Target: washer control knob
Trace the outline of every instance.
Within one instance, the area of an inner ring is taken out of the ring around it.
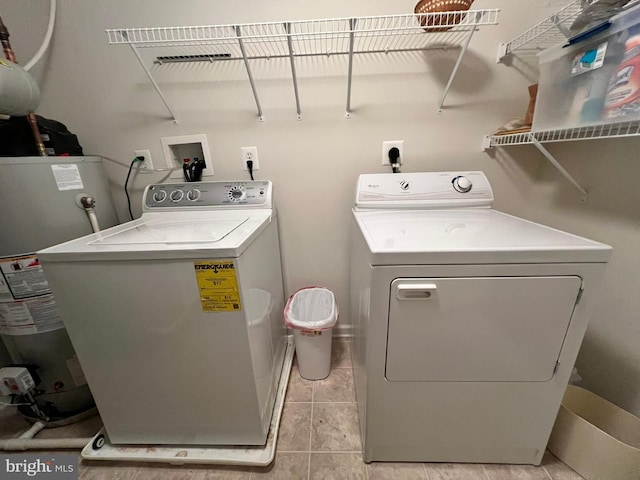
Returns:
[[[153,194],[153,200],[156,202],[160,203],[164,201],[166,199],[167,195],[166,191],[162,190],[158,191]]]
[[[188,191],[187,191],[186,195],[188,200],[191,201],[196,201],[200,198],[201,194],[200,190],[199,190],[195,188]]]
[[[472,182],[467,178],[463,176],[456,176],[452,181],[453,187],[456,191],[461,193],[465,193],[469,192],[472,188]]]
[[[229,199],[233,202],[238,202],[244,199],[245,198],[245,194],[244,187],[240,186],[235,186],[230,189],[228,193]]]
[[[170,200],[175,203],[179,202],[184,196],[184,195],[183,191],[179,190],[175,190],[171,192],[170,196]]]

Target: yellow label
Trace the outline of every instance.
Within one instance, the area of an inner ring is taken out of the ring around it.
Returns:
[[[240,297],[235,267],[233,260],[218,260],[216,261],[206,261],[194,262],[195,271],[202,307],[204,312],[224,312],[241,311]]]

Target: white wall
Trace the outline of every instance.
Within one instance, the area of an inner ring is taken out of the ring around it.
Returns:
[[[100,154],[128,165],[135,149],[150,149],[156,165],[161,159],[160,136],[206,133],[211,146],[216,180],[247,178],[240,161],[239,147],[257,145],[261,168],[255,177],[273,180],[280,218],[286,294],[308,284],[322,284],[335,291],[342,310],[341,325],[348,328],[348,242],[355,181],[359,173],[388,171],[379,164],[382,140],[405,140],[405,172],[476,169],[485,171],[494,188],[496,208],[547,223],[612,244],[616,251],[578,365],[589,387],[639,414],[640,353],[632,345],[638,342],[638,245],[638,196],[630,182],[638,168],[630,152],[636,141],[594,142],[553,148],[592,193],[589,203],[579,204],[578,196],[555,171],[550,170],[532,147],[514,147],[487,153],[481,151],[482,137],[511,118],[523,115],[528,102],[527,85],[536,81],[535,57],[516,58],[512,67],[495,64],[497,45],[550,14],[566,2],[557,0],[476,0],[474,8],[502,8],[500,26],[484,28],[476,34],[448,98],[443,114],[435,112],[456,52],[360,56],[355,59],[351,120],[344,119],[346,95],[346,58],[310,59],[298,61],[303,120],[297,122],[288,64],[277,60],[254,62],[254,73],[266,121],[257,122],[255,106],[241,62],[172,67],[169,73],[157,72],[180,121],[175,126],[127,46],[108,46],[103,29],[121,27],[220,24],[412,13],[414,0],[301,2],[294,0],[234,1],[193,0],[174,2],[112,0],[108,1],[59,0],[59,16],[52,47],[44,62],[34,69],[44,96],[38,113],[62,121],[79,136],[86,153]],[[41,0],[0,0],[0,13],[10,29],[18,59],[25,62],[37,48],[45,28],[48,2]],[[127,169],[108,162],[107,169],[122,221],[128,218],[122,186]],[[138,175],[134,180],[134,215],[139,214],[140,194],[146,184],[162,179],[162,175]]]

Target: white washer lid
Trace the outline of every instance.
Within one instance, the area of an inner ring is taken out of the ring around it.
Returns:
[[[371,253],[371,265],[444,264],[543,263],[574,263],[607,262],[613,250],[610,246],[487,208],[472,209],[424,210],[414,211],[362,211],[354,212],[355,221],[360,228]]]
[[[223,219],[200,221],[196,223],[182,220],[158,218],[131,224],[127,229],[103,235],[89,242],[90,244],[109,245],[165,244],[206,243],[219,241],[248,220],[247,216],[239,218]]]
[[[269,209],[242,210],[151,212],[144,213],[139,219],[39,251],[38,255],[41,261],[90,261],[201,258],[237,258],[251,242],[273,219],[275,212]]]

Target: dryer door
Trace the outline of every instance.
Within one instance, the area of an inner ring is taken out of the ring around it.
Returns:
[[[394,280],[390,287],[390,302],[386,367],[386,379],[392,381],[547,381],[552,378],[582,282],[578,276],[560,276],[556,277],[486,277],[464,278],[402,278]]]

